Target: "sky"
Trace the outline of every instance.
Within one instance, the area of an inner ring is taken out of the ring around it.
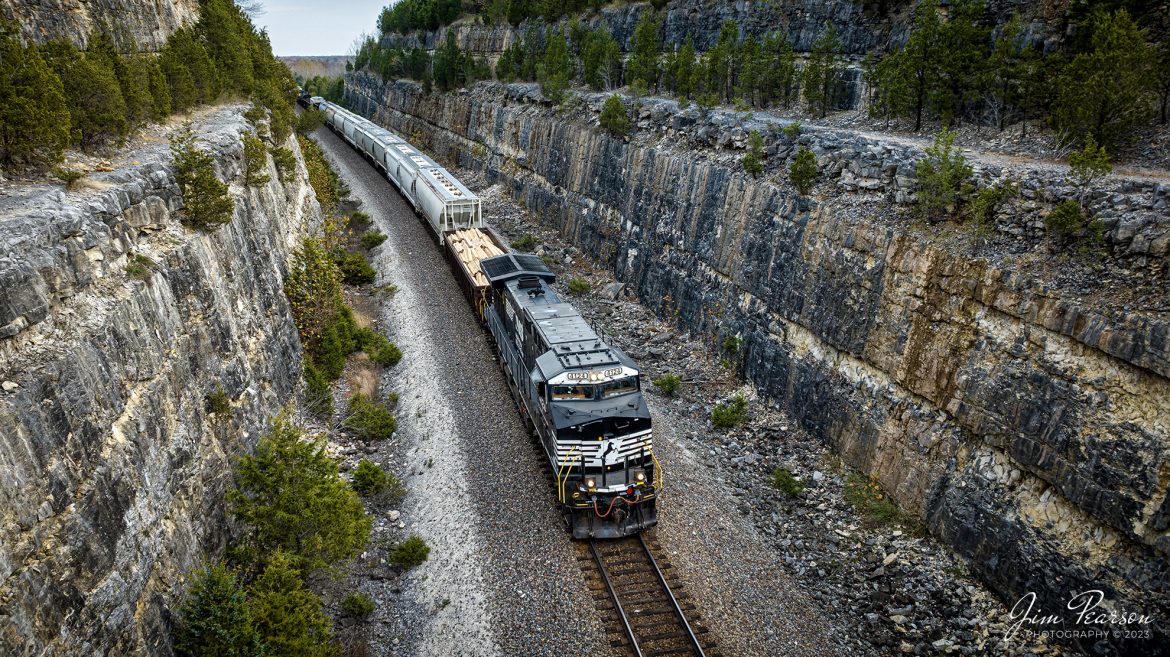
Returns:
[[[348,53],[354,41],[363,33],[373,33],[376,29],[377,18],[385,5],[390,4],[391,0],[262,0],[264,13],[253,18],[254,23],[266,29],[272,43],[274,54],[278,56],[305,55],[343,55]]]

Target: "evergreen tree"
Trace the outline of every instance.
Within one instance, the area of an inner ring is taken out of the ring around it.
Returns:
[[[46,59],[61,80],[69,108],[74,142],[87,151],[123,139],[130,129],[126,119],[126,106],[116,77],[113,71],[100,56],[90,57],[80,51],[70,42],[59,40],[44,45]]]
[[[202,36],[208,52],[227,87],[235,91],[247,94],[252,92],[255,76],[249,39],[252,29],[249,22],[232,0],[202,0],[200,10],[200,17],[196,28]],[[212,99],[204,97],[205,102]]]
[[[748,151],[743,158],[742,163],[745,170],[755,178],[759,176],[763,171],[763,164],[762,160],[764,155],[763,146],[763,140],[761,135],[758,130],[753,130],[749,133],[748,144]]]
[[[109,35],[102,31],[95,29],[88,35],[86,57],[94,60],[99,65],[112,71],[118,83],[126,109],[125,117],[129,128],[135,128],[150,120],[153,114],[153,99],[150,89],[149,72],[134,53],[124,56],[119,53]]]
[[[802,76],[806,101],[809,109],[824,117],[833,106],[837,96],[843,69],[837,54],[842,49],[835,27],[830,24],[825,27],[814,43]]]
[[[958,0],[951,5],[950,19],[943,24],[939,31],[940,47],[937,52],[938,58],[935,63],[938,79],[931,96],[933,109],[941,119],[949,125],[961,117],[967,103],[976,99],[980,84],[985,74],[988,58],[987,48],[989,31],[979,26],[983,5],[982,0]]]
[[[563,34],[558,30],[554,30],[548,37],[544,56],[539,75],[541,91],[544,95],[555,103],[560,103],[563,99],[568,88],[570,72],[570,63],[566,40]]]
[[[936,137],[932,146],[926,149],[926,157],[916,162],[916,171],[918,182],[918,189],[916,195],[915,212],[919,218],[929,221],[937,221],[958,213],[961,205],[968,190],[972,169],[960,151],[954,147],[955,135],[944,128]]]
[[[760,47],[754,37],[749,35],[744,41],[739,50],[740,69],[737,92],[749,105],[756,106],[762,105],[762,88],[766,73],[765,64]]]
[[[605,27],[585,35],[582,47],[582,72],[584,82],[597,91],[613,88],[620,83],[621,73],[621,52],[619,46]]]
[[[176,181],[182,194],[184,205],[183,223],[198,229],[209,230],[231,221],[234,210],[234,203],[228,193],[228,187],[216,177],[213,158],[209,153],[195,146],[196,136],[188,123],[170,137],[171,149]]]
[[[812,151],[801,145],[789,170],[789,176],[790,180],[801,196],[807,195],[811,189],[818,173],[816,158]]]
[[[1127,141],[1134,126],[1146,119],[1150,112],[1149,94],[1153,57],[1143,33],[1123,9],[1111,14],[1099,10],[1093,14],[1087,27],[1091,32],[1088,49],[1074,57],[1060,76],[1058,97],[1053,108],[1052,123],[1078,141],[1091,134],[1098,143],[1110,149]]]
[[[62,83],[46,63],[36,47],[23,47],[20,38],[19,29],[15,22],[0,20],[0,167],[8,169],[29,167],[39,169],[58,163],[70,137],[70,114]]]
[[[603,106],[599,121],[601,127],[616,136],[624,136],[628,134],[631,126],[626,109],[619,95],[614,94],[609,96]]]
[[[1069,154],[1069,179],[1079,190],[1078,202],[1082,210],[1087,210],[1086,198],[1089,191],[1097,181],[1107,176],[1113,171],[1105,147],[1097,145],[1091,133],[1086,138],[1084,147],[1079,151]]]
[[[627,68],[627,83],[632,83],[640,80],[649,91],[657,88],[659,75],[659,56],[661,49],[660,33],[661,25],[651,11],[644,11],[637,24],[631,43],[631,55]]]
[[[737,42],[738,38],[738,28],[735,21],[729,20],[722,23],[717,43],[706,54],[706,67],[707,91],[715,94],[720,100],[727,101],[732,100],[735,87],[735,79],[737,74],[738,54]]]
[[[1170,116],[1168,116],[1168,110],[1170,110],[1170,44],[1163,43],[1161,46],[1161,54],[1158,60],[1156,75],[1156,87],[1159,100],[1159,108],[1160,124],[1166,125]]]
[[[937,63],[940,59],[941,27],[938,16],[938,0],[924,0],[915,10],[915,21],[908,41],[902,48],[882,58],[877,67],[875,78],[879,85],[879,108],[891,115],[909,114],[914,117],[914,132],[921,130],[924,111],[930,94],[937,84]]]
[[[988,61],[987,82],[987,107],[991,113],[999,130],[1003,131],[1010,107],[1019,106],[1026,54],[1032,50],[1023,38],[1023,27],[1022,20],[1018,12],[1014,12],[1012,16],[993,45]]]
[[[463,85],[466,80],[464,61],[464,56],[459,49],[455,39],[454,30],[447,29],[444,45],[435,52],[432,68],[435,83],[444,91],[450,90]]]
[[[292,566],[304,572],[329,567],[352,557],[366,545],[371,524],[358,497],[338,474],[337,462],[326,453],[323,439],[302,440],[303,431],[283,412],[274,420],[273,427],[260,441],[254,453],[241,458],[236,471],[239,488],[228,492],[233,515],[251,528],[242,545],[241,554],[247,563],[258,564],[276,550],[286,551],[292,559]]]
[[[263,572],[251,586],[248,605],[256,630],[263,637],[269,657],[336,657],[339,653],[338,647],[332,643],[332,622],[323,611],[320,598],[304,587],[301,573],[296,566],[296,559],[284,552],[278,551],[271,556]]]
[[[799,89],[795,54],[786,36],[779,31],[766,35],[762,49],[763,64],[761,104],[766,106],[779,98],[785,108],[789,107],[797,89]]]
[[[691,97],[696,91],[698,80],[698,70],[695,51],[691,37],[688,35],[682,47],[678,50],[675,62],[674,73],[675,83],[678,96],[683,99]]]
[[[244,593],[235,575],[220,562],[197,570],[190,576],[186,595],[178,613],[178,622],[174,635],[174,647],[177,657],[263,657],[266,653],[260,635],[257,631]]]

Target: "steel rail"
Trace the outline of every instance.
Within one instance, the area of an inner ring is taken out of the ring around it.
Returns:
[[[617,594],[616,588],[610,578],[602,557],[596,545],[596,541],[590,540],[590,548],[593,557],[598,566],[604,582],[613,602],[637,657],[645,657],[626,613],[622,606]]]
[[[682,609],[674,595],[643,536],[638,534],[638,540],[648,559],[658,579],[670,600],[672,606],[678,619],[685,631],[698,657],[706,657],[700,642],[694,633]]]

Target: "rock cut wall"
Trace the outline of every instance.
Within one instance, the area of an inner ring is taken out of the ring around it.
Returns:
[[[229,531],[222,498],[231,477],[232,459],[252,447],[269,419],[293,394],[301,372],[299,339],[282,288],[290,250],[320,215],[295,139],[286,144],[299,158],[296,173],[282,182],[270,163],[267,186],[243,188],[242,106],[221,109],[198,121],[195,129],[214,154],[220,177],[229,181],[236,208],[233,221],[208,234],[182,228],[176,214],[183,204],[163,144],[112,172],[90,175],[85,193],[52,191],[21,200],[19,212],[5,206],[0,222],[0,536],[0,655],[165,655],[170,653],[167,609],[182,588],[184,573],[208,556],[222,553]],[[209,398],[222,392],[230,402],[231,412],[210,413]],[[135,255],[152,263],[132,277],[126,269]]]
[[[742,373],[814,435],[831,444],[850,465],[874,477],[939,538],[970,560],[971,568],[1010,604],[1026,593],[1036,591],[1041,607],[1058,614],[1076,592],[1100,588],[1116,609],[1153,615],[1162,639],[1170,610],[1170,497],[1170,324],[1135,312],[1092,310],[1071,297],[1035,284],[1017,272],[946,249],[893,221],[888,193],[861,189],[818,202],[743,175],[740,170],[670,143],[627,143],[511,94],[515,88],[481,84],[471,91],[424,95],[414,83],[384,83],[366,75],[352,75],[345,85],[349,104],[402,135],[421,136],[429,148],[502,184],[537,217],[610,267],[649,307],[713,342],[732,334],[743,339]],[[1168,651],[1170,643],[1118,640],[1109,650]],[[846,162],[832,174],[858,188]],[[1144,203],[1158,203],[1159,189],[1143,189]],[[851,157],[860,162],[874,154],[860,148]]]
[[[147,2],[140,0],[0,0],[0,17],[18,21],[25,38],[34,43],[42,43],[54,39],[65,39],[84,49],[89,34],[95,29],[107,32],[123,53],[134,50],[157,51],[161,49],[171,34],[181,27],[196,23],[199,15],[199,0],[154,0]]]

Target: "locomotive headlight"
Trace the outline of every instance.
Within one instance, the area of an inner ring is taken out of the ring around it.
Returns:
[[[633,475],[635,483],[640,484],[644,484],[646,481],[646,473],[644,469],[638,469],[633,470]]]
[[[596,481],[596,477],[586,477],[584,481],[585,486],[589,491],[593,491],[597,488]]]

